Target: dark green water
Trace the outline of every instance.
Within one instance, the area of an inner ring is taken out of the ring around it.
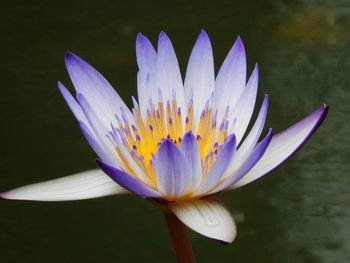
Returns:
[[[350,263],[350,154],[349,123],[350,103],[350,6],[349,1],[272,1],[205,1],[193,3],[186,1],[87,1],[2,1],[0,12],[1,43],[0,68],[2,94],[0,98],[1,133],[0,192],[18,186],[62,176],[95,167],[95,156],[83,138],[72,116],[56,88],[57,79],[70,84],[63,62],[65,51],[73,51],[98,68],[111,82],[130,106],[130,96],[136,94],[136,67],[134,45],[136,33],[141,31],[155,41],[160,30],[165,30],[172,38],[183,72],[193,44],[201,28],[205,28],[212,38],[217,70],[237,34],[241,34],[246,46],[250,70],[257,60],[261,68],[260,96],[268,92],[271,102],[267,125],[279,132],[313,111],[325,102],[331,106],[328,118],[312,140],[289,162],[265,178],[238,191],[222,194],[219,198],[225,202],[236,218],[239,233],[235,242],[225,246],[191,232],[191,239],[199,262],[280,263]],[[0,201],[0,251],[1,263],[26,262],[30,263],[55,262],[174,262],[173,256],[162,215],[154,206],[134,196],[115,196],[94,200],[54,203]]]

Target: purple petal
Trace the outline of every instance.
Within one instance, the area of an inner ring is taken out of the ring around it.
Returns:
[[[220,180],[224,175],[226,171],[232,163],[236,150],[236,140],[234,135],[231,135],[226,142],[222,147],[219,152],[215,162],[208,174],[205,176],[195,194],[200,195],[205,193],[217,186]]]
[[[272,129],[270,129],[266,137],[258,144],[247,158],[239,167],[233,174],[229,175],[227,179],[223,182],[223,184],[212,192],[211,193],[215,193],[229,188],[230,187],[235,183],[241,179],[244,175],[248,173],[251,168],[261,159],[271,141],[272,135],[273,134]]]
[[[201,157],[197,139],[196,138],[193,134],[192,132],[187,132],[183,138],[181,142],[181,144],[180,148],[188,162],[189,166],[188,180],[189,188],[193,188],[197,186],[201,178],[202,172]]]
[[[263,176],[272,171],[296,153],[311,137],[326,117],[328,110],[328,106],[324,105],[313,113],[304,119],[295,124],[286,130],[272,137],[272,139],[265,153],[258,163],[240,180],[235,184],[230,188],[233,189],[240,187],[258,179]]]
[[[213,91],[215,83],[214,66],[213,56],[211,43],[209,38],[206,32],[202,30],[195,44],[190,57],[187,68],[185,82],[184,86],[185,88],[186,101],[189,101],[191,92],[193,93],[193,100],[194,116],[199,116],[211,94]]]
[[[116,92],[104,77],[86,62],[77,56],[71,53],[68,53],[65,58],[66,66],[77,93],[82,93],[101,120],[108,125],[115,122],[114,115],[120,112],[120,107],[124,108],[129,119],[132,119],[132,115],[125,104]]]
[[[158,153],[155,159],[155,168],[157,180],[157,187],[160,192],[172,197],[176,197],[181,196],[186,193],[189,189],[189,182],[191,181],[191,177],[188,176],[190,172],[188,162],[182,152],[171,140],[166,139],[160,144],[159,148]]]
[[[161,195],[157,192],[146,185],[134,177],[114,167],[110,166],[102,161],[98,159],[97,162],[101,169],[116,182],[123,187],[133,193],[142,197],[143,198],[161,198]]]
[[[215,88],[215,104],[218,109],[225,109],[229,104],[232,109],[240,97],[245,87],[246,83],[246,59],[245,50],[241,39],[238,37],[222,65],[216,79]]]

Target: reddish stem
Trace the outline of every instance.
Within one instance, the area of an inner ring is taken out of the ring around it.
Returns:
[[[192,247],[188,237],[187,228],[173,213],[169,212],[164,213],[170,236],[172,241],[173,249],[175,253],[176,257],[178,263],[194,263],[196,262]]]

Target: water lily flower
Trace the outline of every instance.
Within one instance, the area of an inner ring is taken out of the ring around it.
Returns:
[[[238,37],[215,78],[212,48],[208,35],[202,30],[197,40],[190,56],[184,81],[181,76],[177,59],[171,42],[164,32],[160,33],[157,50],[144,35],[138,34],[136,44],[137,62],[139,69],[137,76],[138,102],[133,97],[133,109],[129,109],[104,77],[90,65],[74,54],[68,53],[65,58],[67,69],[76,91],[75,99],[59,81],[59,89],[78,122],[80,128],[88,142],[98,156],[97,163],[100,168],[53,180],[22,187],[3,193],[1,197],[7,199],[50,201],[78,200],[119,194],[132,193],[167,207],[177,218],[190,228],[204,236],[225,242],[232,242],[236,234],[235,223],[229,211],[218,201],[210,197],[214,194],[239,188],[256,180],[269,173],[294,154],[313,134],[327,115],[328,106],[324,105],[302,120],[274,136],[270,128],[259,142],[264,127],[268,108],[268,95],[264,97],[259,111],[251,129],[247,133],[247,128],[251,120],[256,102],[258,82],[258,65],[255,66],[248,80],[245,50],[241,39]]]

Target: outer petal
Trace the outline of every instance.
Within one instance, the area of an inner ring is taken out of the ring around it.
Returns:
[[[98,165],[100,166],[102,170],[116,182],[131,192],[144,198],[159,198],[161,197],[159,193],[155,191],[134,177],[124,172],[105,163],[100,160],[97,160]]]
[[[191,173],[188,162],[180,149],[170,140],[166,139],[161,144],[154,162],[157,180],[157,186],[159,191],[164,194],[168,196],[174,197],[178,197],[183,195],[188,192],[192,179],[190,175]]]
[[[218,185],[221,178],[222,178],[232,162],[236,151],[236,140],[233,134],[222,147],[219,151],[218,155],[214,164],[208,174],[204,178],[201,183],[198,189],[196,190],[195,195],[201,195],[209,191]]]
[[[132,120],[132,115],[125,104],[113,88],[104,77],[91,66],[79,57],[71,53],[68,53],[65,58],[66,66],[77,93],[83,94],[84,96],[104,124],[108,125],[111,123],[116,123],[114,116],[115,114],[120,112],[120,107],[124,108],[129,119]]]
[[[60,178],[17,188],[1,194],[0,196],[5,199],[42,201],[64,201],[88,199],[112,195],[128,193],[128,191],[118,185],[99,169],[91,170]]]
[[[225,109],[229,105],[232,109],[240,97],[245,87],[246,81],[246,59],[245,50],[241,39],[238,37],[222,65],[217,76],[215,86],[215,104],[218,109]]]
[[[311,137],[323,121],[328,111],[328,106],[324,105],[316,111],[307,117],[286,130],[274,136],[273,137],[265,153],[258,163],[239,181],[230,188],[233,189],[240,187],[258,179],[264,175],[272,171],[298,151]]]
[[[192,132],[187,132],[189,133],[186,133],[182,140],[180,148],[189,164],[188,182],[189,188],[193,188],[197,186],[200,180],[202,173],[202,168],[200,152],[198,144],[198,142]]]
[[[199,117],[201,112],[204,108],[206,102],[210,97],[215,85],[214,65],[212,49],[211,45],[210,40],[206,32],[202,30],[195,44],[191,54],[187,68],[185,82],[184,86],[185,90],[186,101],[188,102],[190,98],[190,94],[193,93],[193,100],[194,116],[197,116],[196,123],[199,121]]]
[[[186,225],[193,230],[207,237],[229,243],[233,241],[236,235],[236,227],[233,219],[230,213],[221,203],[216,200],[212,199],[207,199],[203,200],[197,200],[189,201],[175,205],[169,206],[170,210]]]

